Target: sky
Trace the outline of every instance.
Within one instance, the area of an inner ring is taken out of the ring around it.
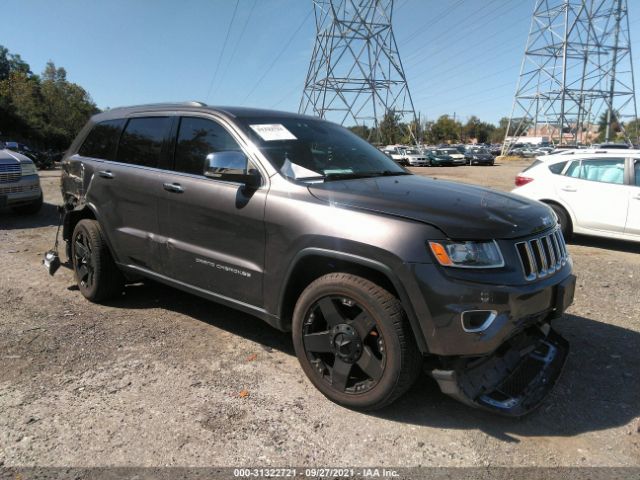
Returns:
[[[83,86],[100,108],[168,101],[198,100],[213,105],[234,105],[297,111],[315,39],[311,0],[0,0],[3,21],[0,30],[0,43],[27,61],[35,73],[41,73],[49,59],[66,69],[69,80]],[[393,27],[415,108],[423,120],[433,120],[444,113],[465,121],[471,114],[494,123],[510,113],[535,0],[395,0]],[[628,0],[633,58],[637,70],[640,34],[633,34],[640,25],[640,4],[635,0]]]

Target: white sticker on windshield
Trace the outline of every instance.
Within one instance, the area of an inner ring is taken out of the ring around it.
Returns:
[[[253,129],[262,139],[266,141],[289,140],[296,140],[297,138],[288,130],[281,124],[257,124],[255,125],[250,125],[251,129]]]

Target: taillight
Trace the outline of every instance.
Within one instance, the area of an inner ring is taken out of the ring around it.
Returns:
[[[519,187],[527,184],[533,181],[534,179],[532,178],[519,175],[517,175],[515,179],[515,185]]]

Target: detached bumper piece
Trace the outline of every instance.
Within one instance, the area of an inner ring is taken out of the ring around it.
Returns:
[[[456,361],[455,367],[449,370],[437,369],[431,372],[443,392],[466,404],[510,416],[520,416],[528,413],[537,407],[554,386],[560,375],[569,351],[569,343],[547,325],[531,328],[520,333],[508,341],[490,357],[471,359],[460,359]]]

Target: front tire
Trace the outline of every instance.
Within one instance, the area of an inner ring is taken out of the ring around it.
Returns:
[[[364,410],[379,409],[393,402],[410,388],[420,373],[421,358],[401,304],[397,298],[383,288],[364,278],[346,273],[332,273],[323,276],[311,283],[299,297],[294,311],[292,326],[295,351],[303,370],[311,381],[327,398],[346,407]]]
[[[79,289],[83,296],[89,300],[98,303],[103,302],[120,294],[124,286],[124,277],[116,265],[105,241],[100,225],[96,220],[84,219],[79,221],[73,232],[71,248],[74,271]]]

